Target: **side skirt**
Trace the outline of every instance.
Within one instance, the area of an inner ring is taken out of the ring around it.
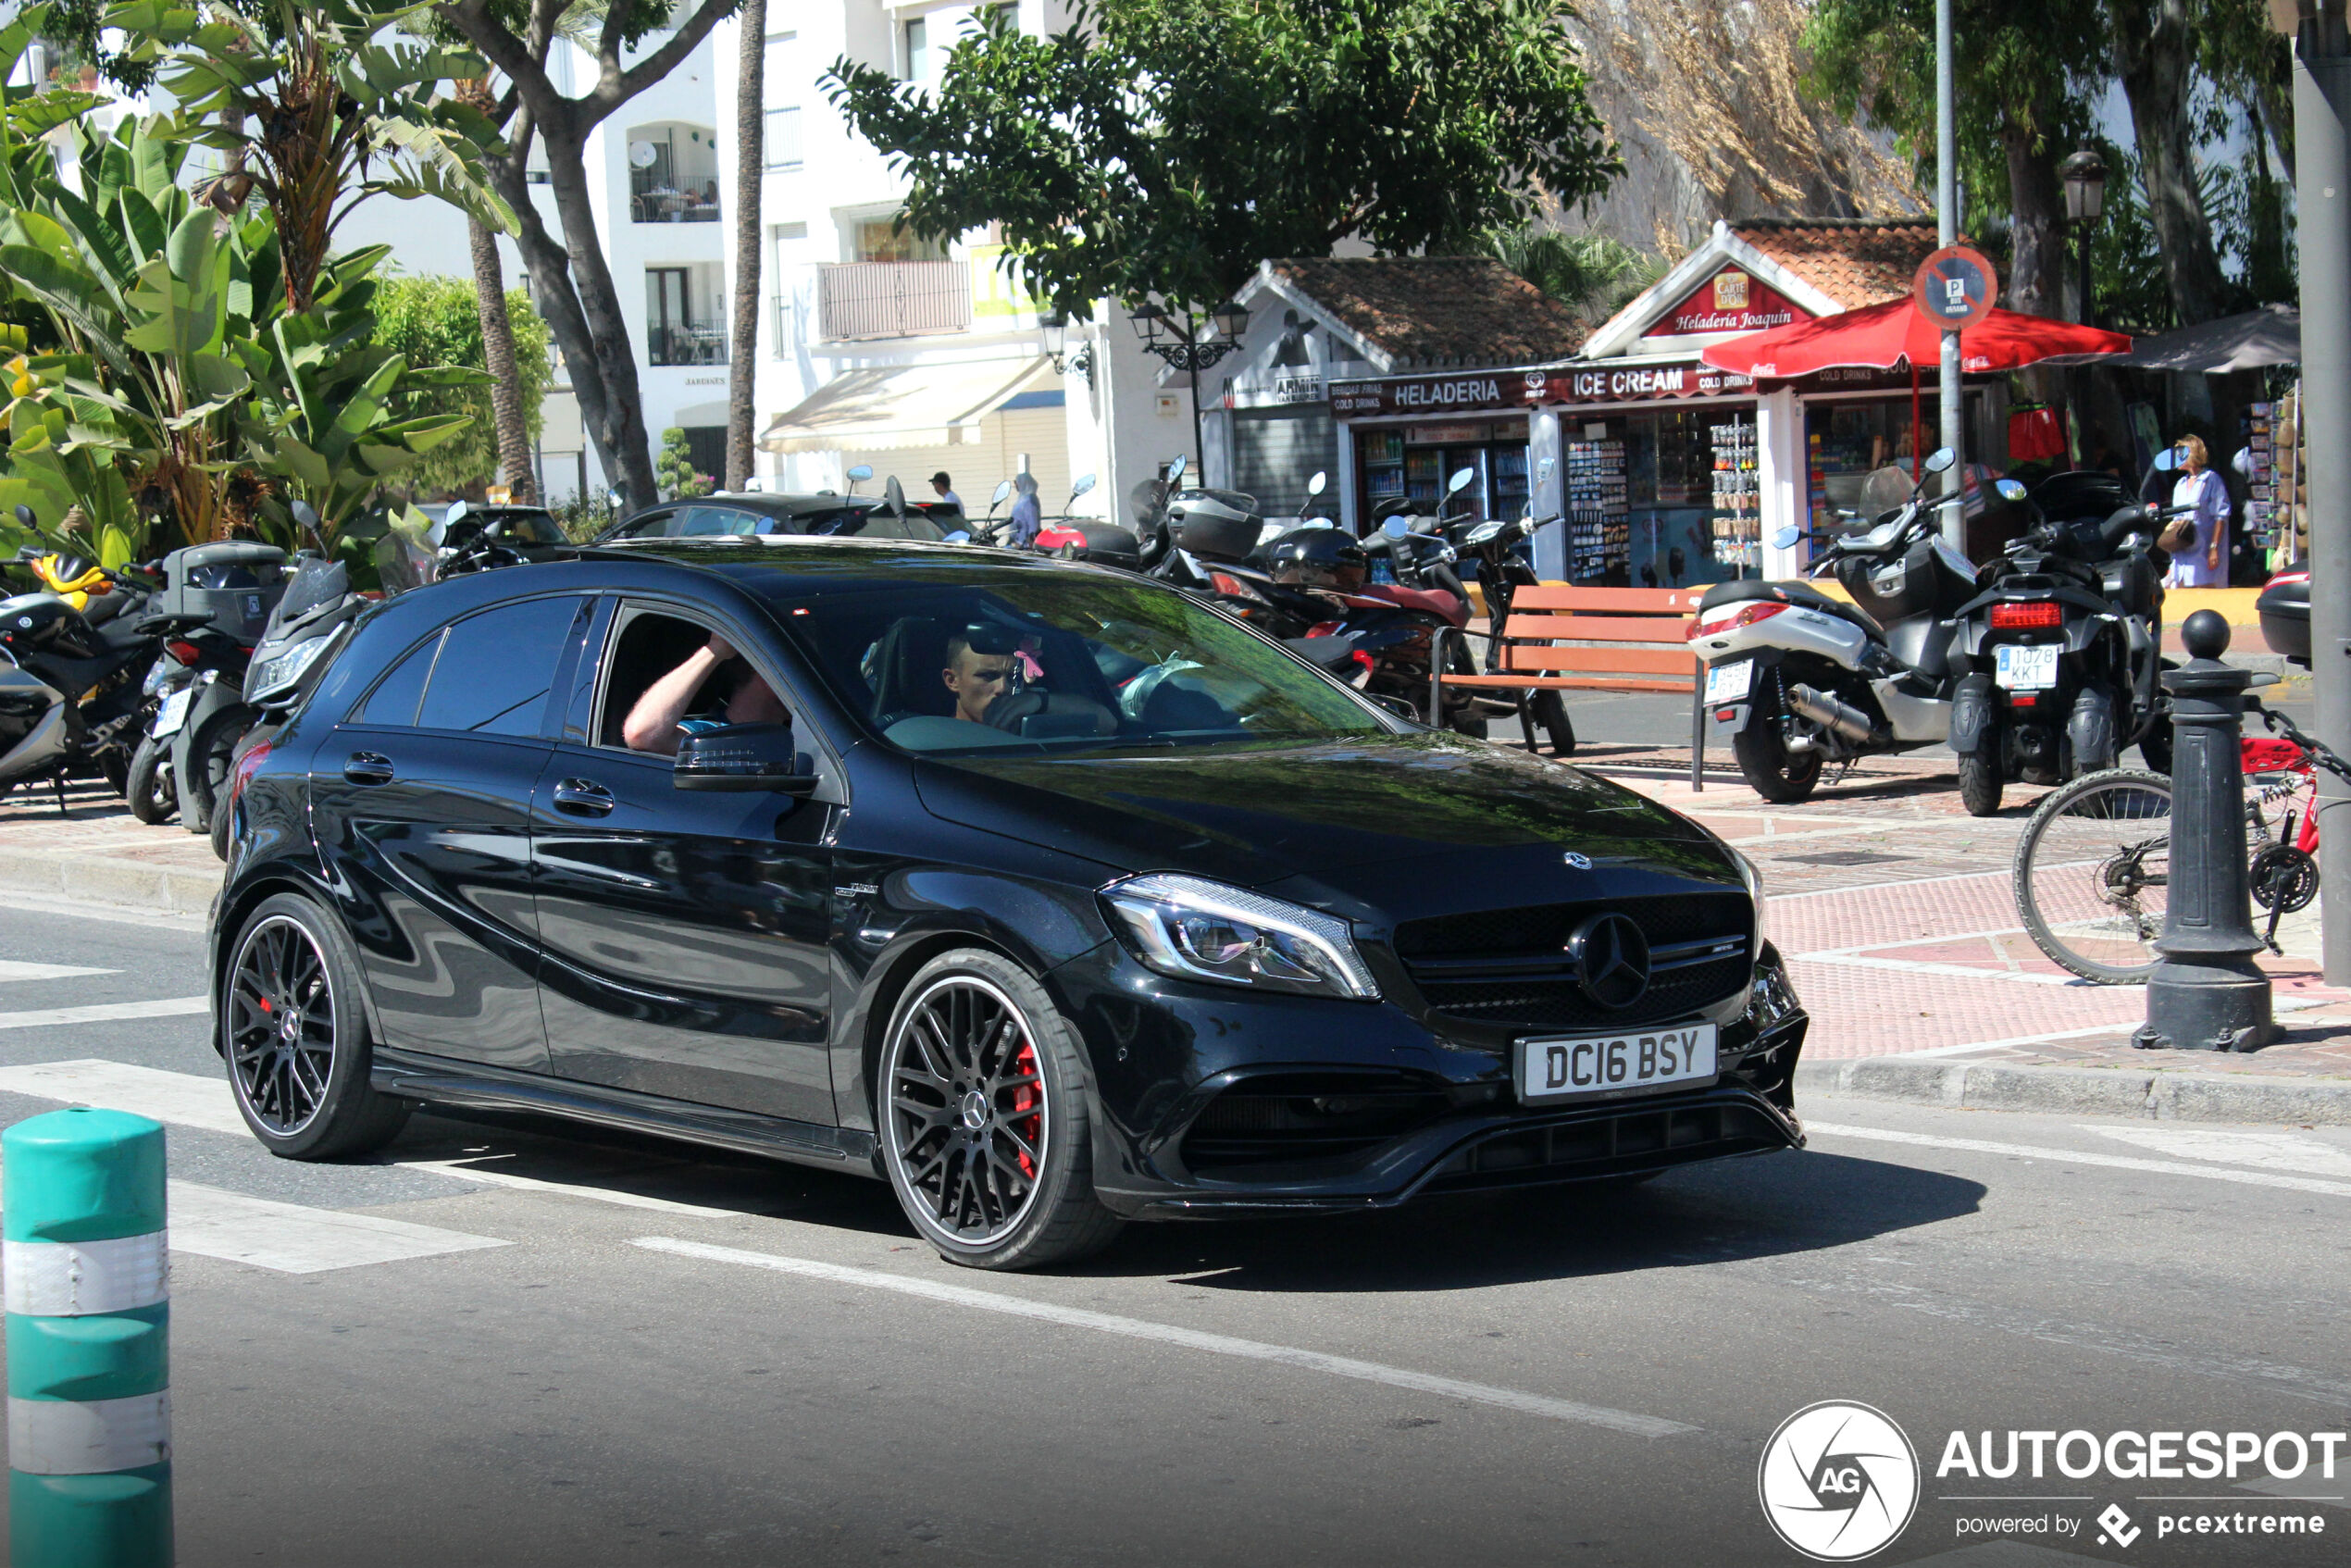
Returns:
[[[877,1143],[872,1133],[680,1101],[630,1091],[379,1047],[375,1049],[370,1081],[379,1092],[434,1104],[481,1110],[526,1112],[746,1153],[879,1177],[872,1161]]]

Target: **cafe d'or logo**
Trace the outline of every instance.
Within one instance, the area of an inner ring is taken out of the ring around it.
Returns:
[[[1794,1549],[1819,1562],[1844,1562],[1868,1557],[1895,1540],[1912,1519],[1920,1494],[1920,1464],[1908,1437],[1891,1419],[1871,1406],[1825,1400],[1800,1411],[1783,1423],[1766,1444],[1759,1471],[1759,1494],[1765,1516],[1776,1533]]]

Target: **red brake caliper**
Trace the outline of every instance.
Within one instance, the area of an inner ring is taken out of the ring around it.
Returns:
[[[1014,1091],[1013,1109],[1017,1121],[1017,1130],[1031,1147],[1038,1147],[1041,1132],[1041,1093],[1034,1083],[1025,1083]],[[1024,1039],[1014,1063],[1031,1078],[1039,1076],[1039,1065],[1032,1045]],[[1032,1158],[1024,1151],[1015,1157],[1024,1175],[1034,1180],[1037,1174]]]

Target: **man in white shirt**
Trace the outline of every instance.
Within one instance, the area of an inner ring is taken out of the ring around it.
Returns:
[[[944,471],[939,471],[931,477],[930,482],[939,498],[940,504],[953,508],[960,514],[964,508],[960,496],[952,490],[950,476]]]

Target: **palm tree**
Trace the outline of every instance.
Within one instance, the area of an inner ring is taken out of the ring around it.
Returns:
[[[490,390],[500,470],[516,501],[534,504],[541,501],[516,369],[516,351],[493,230],[474,214],[467,213],[468,239],[484,350],[484,366],[494,381]],[[459,88],[466,102],[487,116],[494,107],[489,79],[477,77]]]
[[[728,422],[724,482],[730,492],[745,488],[753,467],[753,393],[762,256],[762,194],[764,180],[764,86],[765,0],[746,0],[738,14],[740,47],[737,113],[736,263],[731,329]]]
[[[1496,231],[1487,237],[1490,253],[1506,267],[1579,315],[1596,322],[1610,317],[1663,274],[1661,262],[1610,236],[1595,234],[1574,235],[1531,225],[1514,230]]]

